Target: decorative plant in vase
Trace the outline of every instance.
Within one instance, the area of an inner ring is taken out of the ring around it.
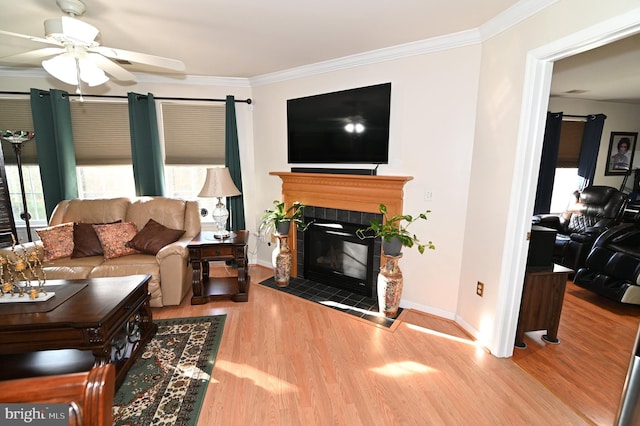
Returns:
[[[426,249],[435,249],[435,245],[430,241],[425,244],[421,243],[416,235],[409,232],[408,227],[415,222],[419,220],[427,220],[427,215],[432,211],[428,210],[416,216],[408,215],[395,215],[391,217],[388,216],[387,208],[385,204],[379,204],[379,210],[383,217],[382,223],[376,219],[371,220],[368,227],[359,229],[355,232],[360,239],[369,238],[382,238],[383,248],[383,253],[388,256],[398,256],[403,246],[410,248],[415,245],[422,255]]]
[[[431,240],[424,244],[419,241],[418,237],[407,229],[411,224],[419,220],[427,220],[427,214],[432,211],[428,210],[415,216],[409,215],[396,215],[389,217],[386,204],[379,204],[379,210],[383,217],[382,223],[377,219],[370,220],[368,227],[356,230],[356,235],[360,238],[382,238],[383,261],[377,281],[378,301],[379,309],[386,317],[395,318],[398,312],[403,285],[402,273],[397,264],[402,255],[402,247],[411,247],[416,246],[420,254],[424,253],[425,249],[436,249]]]
[[[258,232],[261,237],[270,241],[275,237],[278,239],[278,243],[273,252],[272,261],[274,268],[274,276],[277,286],[286,287],[289,283],[291,269],[292,255],[288,245],[288,235],[291,223],[293,223],[303,231],[310,225],[304,223],[303,212],[306,206],[301,203],[296,201],[287,208],[284,202],[274,199],[272,208],[267,210],[261,217]]]

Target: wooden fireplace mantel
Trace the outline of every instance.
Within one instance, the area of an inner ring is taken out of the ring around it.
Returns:
[[[409,176],[380,176],[279,172],[270,172],[271,175],[279,176],[282,180],[282,201],[288,206],[297,201],[305,205],[366,212],[379,213],[379,204],[384,203],[390,216],[403,213],[403,188],[406,183],[414,178]],[[291,227],[289,242],[293,255],[292,276],[297,276],[297,253],[295,227]]]

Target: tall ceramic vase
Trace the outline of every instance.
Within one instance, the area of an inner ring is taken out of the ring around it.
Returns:
[[[379,272],[377,281],[378,303],[380,312],[391,319],[397,316],[403,288],[403,279],[402,272],[398,266],[398,262],[402,254],[395,256],[383,255],[384,262]]]
[[[277,233],[275,235],[278,240],[277,246],[274,252],[273,258],[274,274],[274,278],[278,287],[285,287],[289,285],[290,276],[292,264],[292,254],[288,244],[288,235],[290,222],[283,222],[278,225]]]

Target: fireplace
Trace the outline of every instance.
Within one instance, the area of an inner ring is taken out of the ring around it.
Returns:
[[[362,175],[282,172],[270,172],[270,174],[279,176],[282,180],[282,200],[288,205],[296,201],[306,204],[305,215],[310,219],[333,221],[339,224],[350,224],[358,228],[367,226],[372,218],[377,217],[381,219],[379,212],[379,203],[384,203],[390,216],[402,214],[403,198],[403,186],[413,177],[405,176],[368,176]],[[293,257],[291,277],[304,277],[305,271],[304,261],[306,254],[304,236],[305,232],[297,232],[296,227],[291,227],[289,242]],[[374,271],[372,281],[376,277],[381,261],[380,239],[357,241],[350,239],[348,243],[360,243],[367,244],[374,241],[373,258],[368,268]],[[361,287],[358,283],[357,288]]]
[[[379,239],[360,239],[356,234],[357,229],[365,227],[373,217],[381,221],[381,214],[343,210],[310,206],[305,209],[305,222],[311,223],[306,231],[297,233],[298,277],[321,283],[345,290],[371,298],[375,298],[375,282],[380,263],[381,245]]]

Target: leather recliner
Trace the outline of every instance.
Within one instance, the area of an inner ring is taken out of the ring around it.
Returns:
[[[587,258],[585,266],[577,271],[574,280],[576,284],[608,298],[625,303],[640,304],[640,224],[634,223],[625,223],[609,229],[599,236]]]
[[[597,237],[609,228],[619,223],[622,217],[627,201],[627,196],[616,188],[605,186],[589,186],[583,190],[574,192],[566,209],[561,215],[537,215],[533,217],[533,224],[537,224],[557,231],[553,256],[554,262],[576,271],[584,265],[587,257]]]

